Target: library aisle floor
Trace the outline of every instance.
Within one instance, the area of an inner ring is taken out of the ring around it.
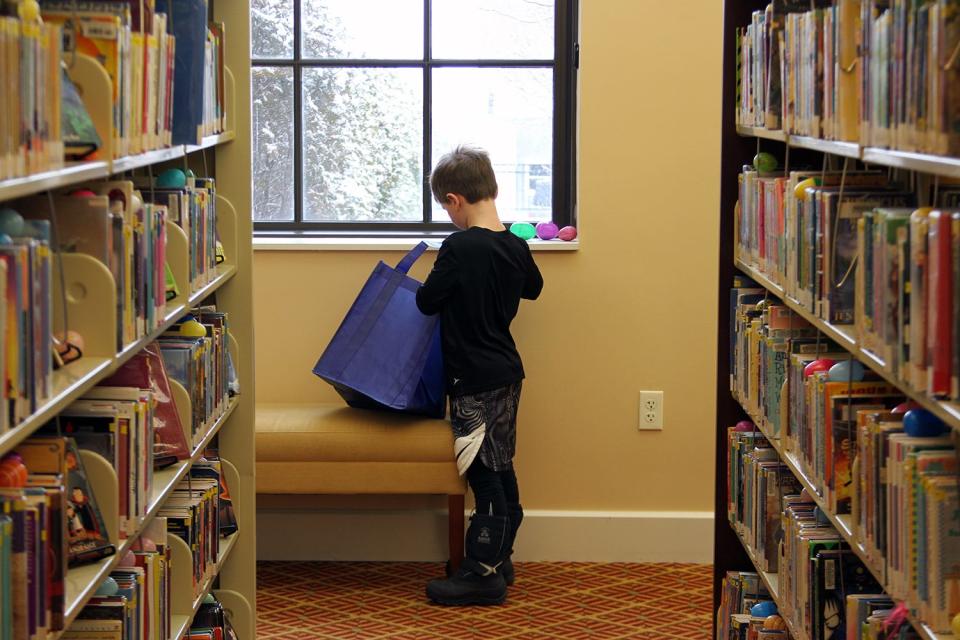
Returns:
[[[442,565],[430,563],[264,562],[258,563],[257,630],[259,640],[380,640],[545,640],[549,639],[592,640],[707,640],[711,632],[711,565],[673,564],[517,563],[517,579],[504,606],[483,608],[448,608],[429,604],[424,595],[424,583],[442,571]]]

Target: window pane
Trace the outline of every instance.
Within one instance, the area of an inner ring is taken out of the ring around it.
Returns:
[[[421,221],[422,215],[422,85],[423,71],[416,69],[305,68],[303,74],[303,151],[304,220],[323,221]]]
[[[292,221],[294,217],[294,165],[293,74],[291,68],[253,67],[252,72],[253,116],[253,213],[254,221]]]
[[[474,144],[489,151],[497,177],[499,192],[497,203],[501,219],[509,221],[539,221],[552,219],[552,147],[553,79],[551,69],[475,69],[447,68],[433,71],[433,128],[432,151],[434,164],[443,155],[462,143]],[[447,222],[450,217],[434,203],[433,220]]]
[[[554,0],[432,0],[432,54],[435,59],[537,59],[546,60],[554,58]]]
[[[422,59],[424,50],[423,0],[302,0],[303,57],[310,58]]]
[[[294,37],[293,30],[293,0],[251,0],[251,46],[253,58],[292,58]]]

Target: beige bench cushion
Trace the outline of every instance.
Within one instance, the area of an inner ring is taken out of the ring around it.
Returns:
[[[433,493],[464,494],[464,480],[458,475],[454,459],[452,433],[448,421],[360,410],[332,404],[257,404],[256,409],[256,465],[258,493],[330,494],[351,493]]]

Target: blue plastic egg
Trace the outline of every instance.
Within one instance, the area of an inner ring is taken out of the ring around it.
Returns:
[[[159,188],[183,188],[186,184],[186,176],[183,170],[174,168],[163,171],[156,179],[156,186]]]
[[[0,233],[0,244],[8,244],[12,243],[12,239],[11,236],[5,233]]]
[[[0,209],[0,233],[4,233],[13,237],[19,236],[23,234],[24,219],[19,213],[7,207]]]
[[[772,601],[760,601],[751,608],[750,613],[751,616],[757,618],[764,618],[778,613],[778,609],[776,603]]]
[[[907,434],[913,437],[936,437],[945,434],[948,430],[948,428],[941,419],[928,410],[920,408],[921,409],[912,409],[905,414],[903,420],[904,429]]]
[[[99,586],[95,594],[97,596],[104,596],[108,597],[116,595],[118,591],[118,584],[113,577],[107,577]]]
[[[833,365],[828,372],[828,381],[833,382],[858,382],[863,380],[865,375],[865,368],[859,361],[853,360],[844,360]]]

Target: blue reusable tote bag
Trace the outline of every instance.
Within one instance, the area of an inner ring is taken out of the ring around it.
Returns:
[[[336,333],[314,367],[313,373],[332,385],[351,407],[389,410],[441,418],[445,415],[445,382],[441,351],[439,316],[424,316],[417,307],[414,299],[420,283],[407,275],[408,270],[427,248],[426,243],[420,242],[393,268],[379,261]]]

